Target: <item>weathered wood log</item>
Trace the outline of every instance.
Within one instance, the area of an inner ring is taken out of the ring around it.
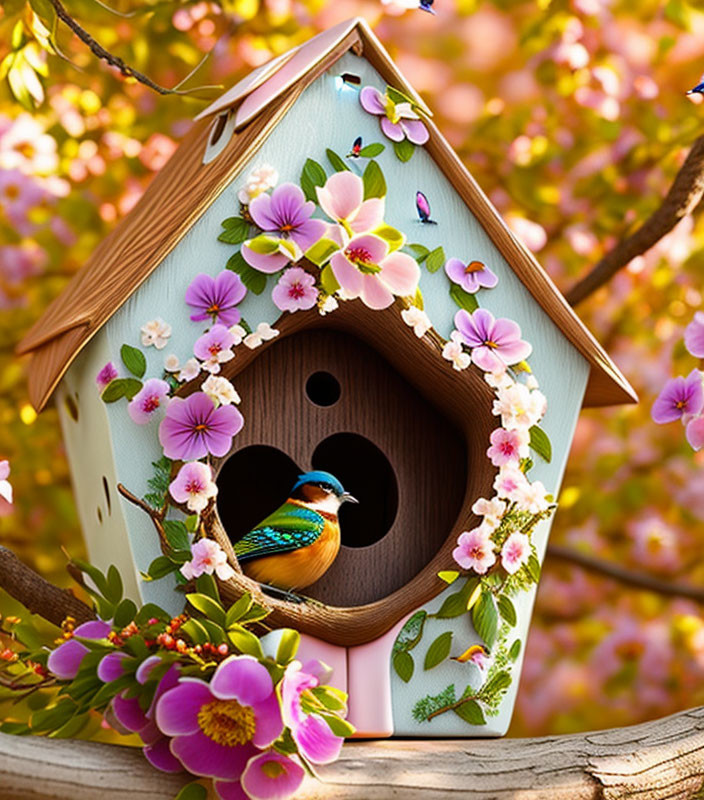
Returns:
[[[701,799],[704,782],[704,706],[651,722],[625,728],[580,734],[532,739],[478,740],[389,740],[347,743],[338,762],[319,769],[321,783],[308,779],[297,796],[301,800],[446,800],[451,797],[478,800],[678,800]],[[0,735],[0,797],[5,800],[123,800],[125,795],[152,800],[172,800],[185,778],[160,774],[150,767],[137,749],[85,742]]]

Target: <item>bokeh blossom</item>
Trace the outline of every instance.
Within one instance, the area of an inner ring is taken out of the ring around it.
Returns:
[[[13,489],[11,484],[8,479],[10,474],[10,465],[8,460],[0,460],[0,503],[11,505],[13,501]]]

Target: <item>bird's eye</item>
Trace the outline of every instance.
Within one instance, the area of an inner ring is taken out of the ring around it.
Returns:
[[[319,486],[324,490],[328,492],[334,492],[332,485],[324,483],[320,483]]]

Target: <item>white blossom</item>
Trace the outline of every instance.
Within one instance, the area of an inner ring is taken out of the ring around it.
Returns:
[[[247,331],[243,326],[239,324],[235,324],[229,328],[229,332],[235,337],[235,340],[232,346],[236,346],[242,343],[247,335]]]
[[[211,374],[201,386],[201,390],[221,405],[238,404],[241,402],[241,398],[230,381],[225,378]]]
[[[463,349],[461,339],[461,334],[457,331],[452,331],[451,338],[445,345],[441,354],[446,360],[451,361],[455,370],[460,371],[468,368],[471,362],[470,356]]]
[[[257,326],[256,330],[245,337],[244,343],[248,348],[253,349],[260,346],[264,341],[268,341],[278,336],[280,332],[276,329],[272,328],[268,323],[262,322]]]
[[[164,366],[165,371],[170,373],[177,372],[180,368],[180,362],[178,356],[174,354],[171,354],[165,357]]]
[[[548,508],[548,502],[546,498],[547,491],[541,481],[530,483],[526,483],[517,488],[513,498],[520,510],[527,511],[533,514],[537,514],[544,511]]]
[[[143,346],[153,346],[158,350],[163,349],[167,344],[172,332],[172,327],[159,317],[144,324],[141,328],[141,341]]]
[[[196,358],[192,357],[184,364],[177,377],[179,381],[191,381],[199,375],[201,370],[201,364]]]
[[[339,306],[339,304],[335,297],[331,295],[328,295],[319,303],[318,307],[320,315],[323,316],[336,310]]]
[[[279,177],[277,170],[272,166],[268,164],[263,164],[254,170],[247,178],[244,186],[238,193],[238,199],[243,205],[248,205],[254,198],[272,188],[277,184]]]
[[[432,325],[431,321],[426,312],[416,306],[411,306],[410,308],[402,310],[401,315],[403,320],[409,327],[413,328],[415,334],[418,338],[422,338],[430,329]]]
[[[472,507],[473,513],[484,518],[483,523],[493,531],[498,527],[506,509],[506,503],[498,498],[495,497],[490,500],[483,498],[479,498]]]
[[[501,417],[503,427],[508,430],[514,430],[520,428],[529,428],[536,424],[541,419],[545,412],[547,403],[544,395],[538,390],[531,390],[523,384],[515,383],[509,387],[497,389],[497,398],[493,404],[493,414]]]

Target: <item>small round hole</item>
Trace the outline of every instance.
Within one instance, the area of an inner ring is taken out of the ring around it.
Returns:
[[[332,406],[339,400],[341,393],[341,389],[339,381],[330,373],[323,371],[319,371],[311,375],[307,380],[305,389],[307,397],[315,404],[319,406],[326,407]]]

